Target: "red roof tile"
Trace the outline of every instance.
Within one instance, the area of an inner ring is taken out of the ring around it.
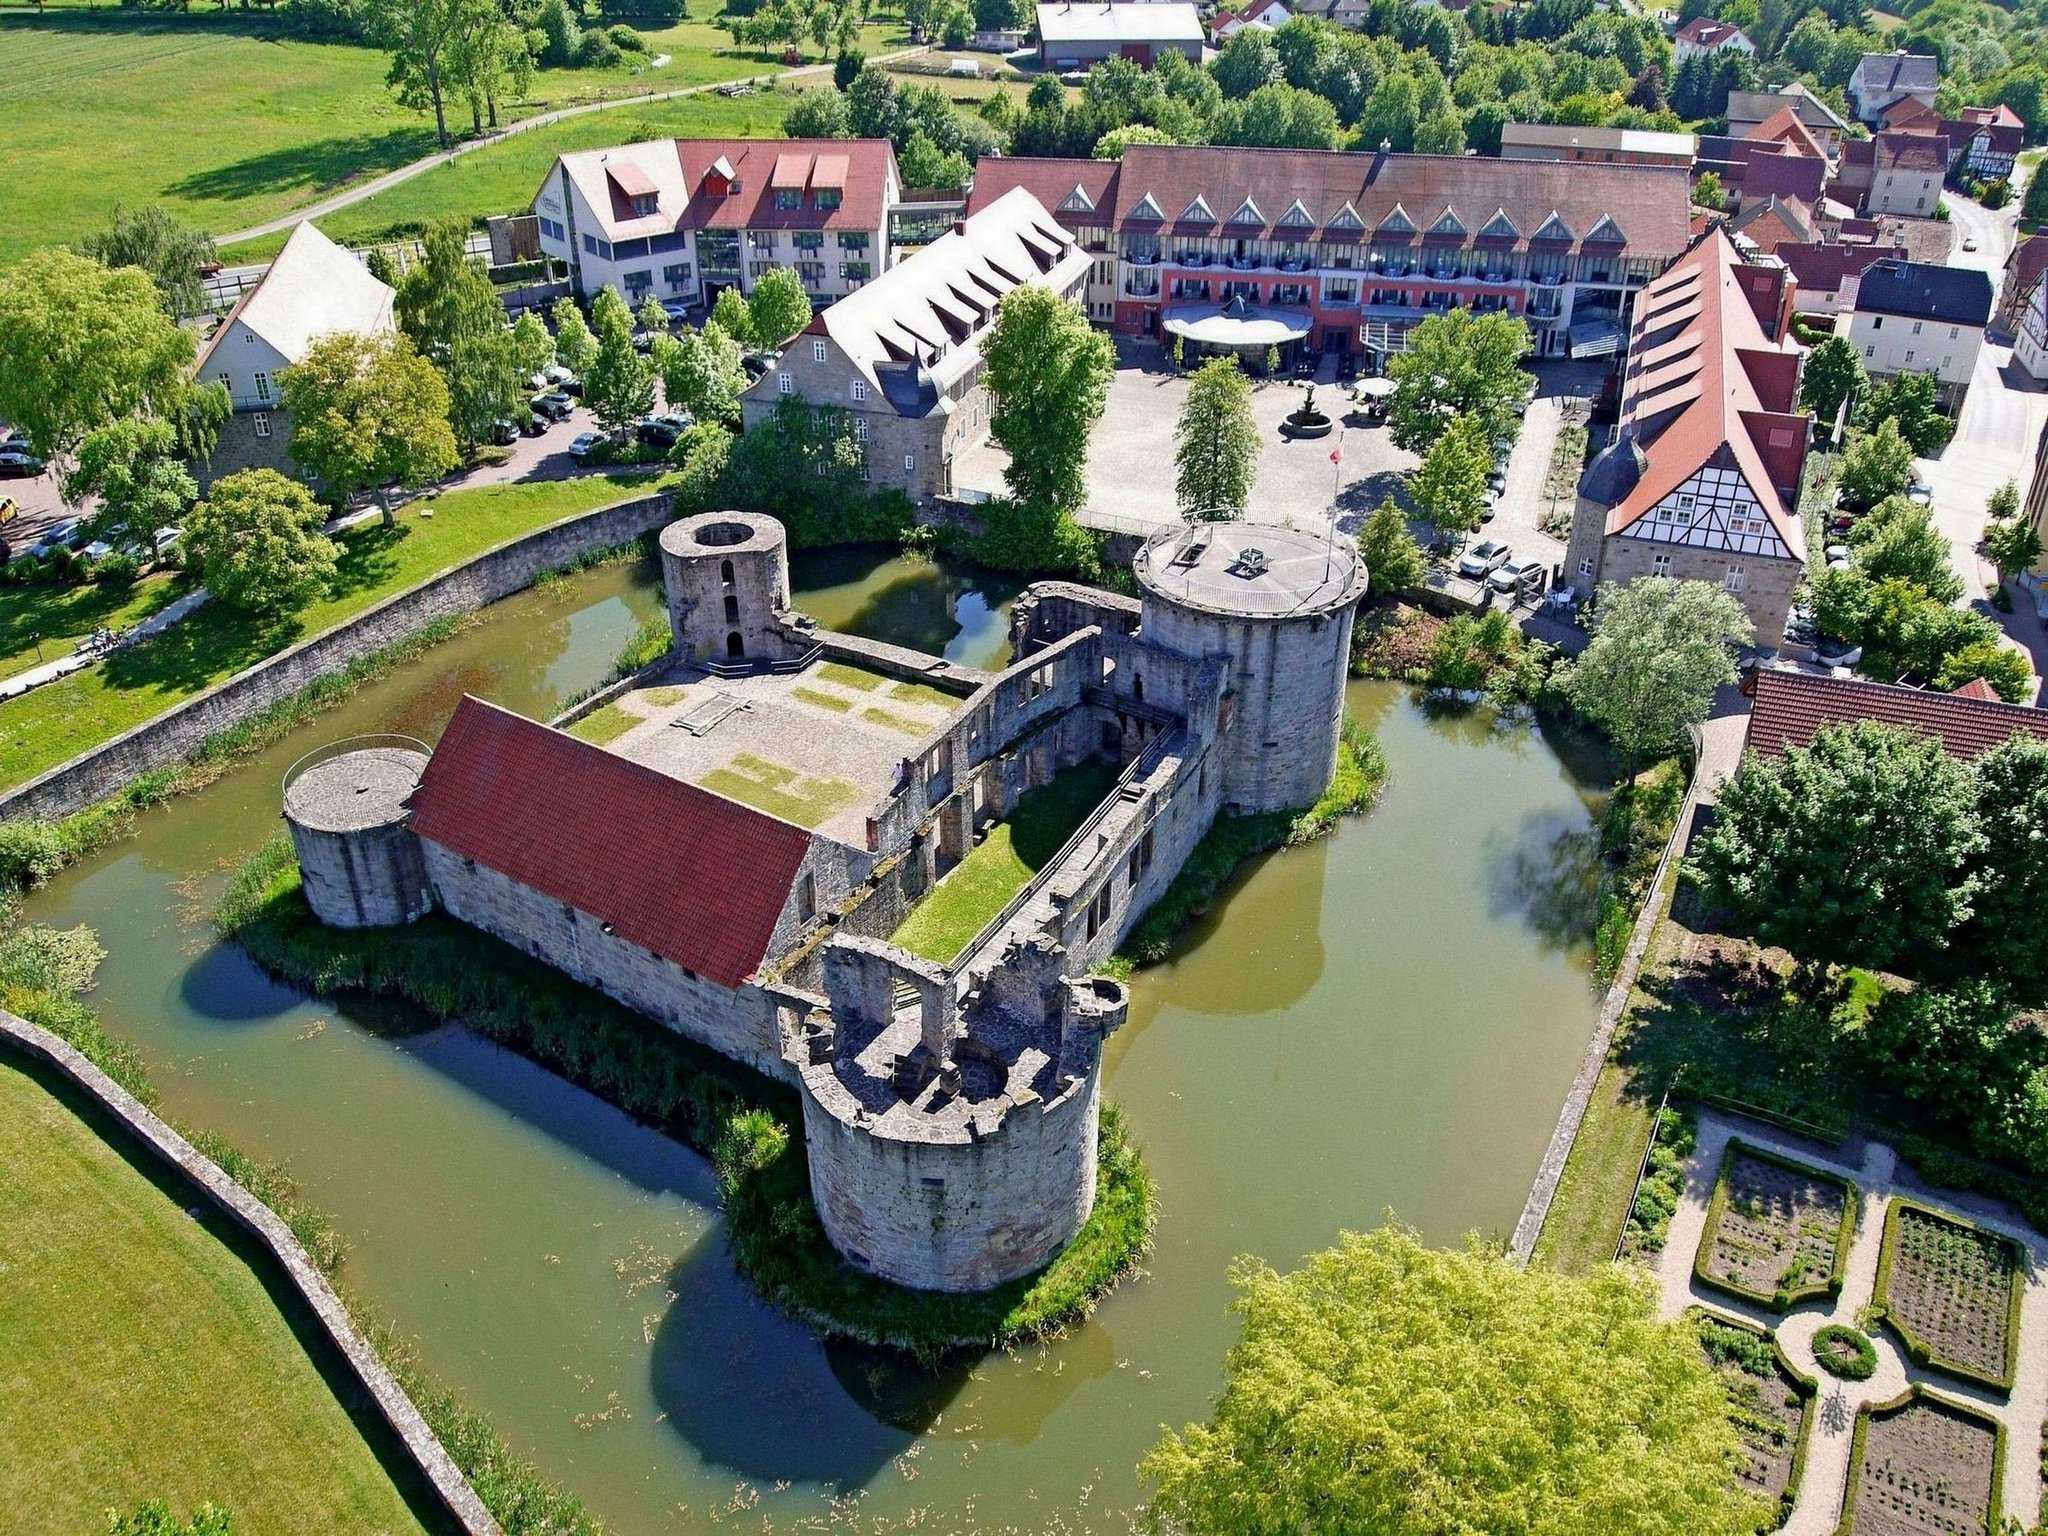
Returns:
[[[2048,740],[2048,712],[1961,693],[1944,694],[1863,680],[1768,668],[1758,672],[1752,712],[1747,726],[1747,747],[1765,756],[1777,756],[1790,747],[1807,745],[1823,726],[1869,720],[1911,728],[1938,737],[1952,757],[1974,759],[2020,732]]]
[[[616,935],[730,988],[759,968],[811,839],[803,830],[482,701],[464,696],[409,801],[416,834],[610,925]]]

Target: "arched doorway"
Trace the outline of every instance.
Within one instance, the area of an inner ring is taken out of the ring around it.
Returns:
[[[737,659],[744,657],[744,645],[742,636],[739,631],[735,630],[728,634],[726,645],[728,658]]]

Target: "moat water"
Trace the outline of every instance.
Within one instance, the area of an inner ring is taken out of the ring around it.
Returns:
[[[428,1364],[621,1534],[708,1528],[851,1530],[922,1515],[922,1530],[1121,1531],[1143,1491],[1134,1467],[1161,1430],[1204,1415],[1234,1333],[1226,1266],[1245,1252],[1281,1265],[1392,1212],[1438,1242],[1511,1230],[1597,1007],[1589,973],[1591,823],[1600,777],[1533,730],[1475,713],[1432,715],[1397,685],[1354,683],[1351,709],[1378,732],[1393,774],[1379,810],[1318,845],[1273,856],[1248,871],[1169,963],[1139,973],[1130,1020],[1108,1050],[1107,1093],[1125,1105],[1162,1195],[1157,1248],[1146,1269],[1067,1339],[927,1375],[859,1350],[826,1346],[758,1301],[727,1262],[709,1168],[696,1154],[522,1059],[452,1026],[408,1033],[392,1010],[326,1002],[269,981],[236,950],[212,943],[203,918],[224,874],[277,829],[279,776],[304,749],[355,731],[435,735],[463,690],[542,717],[601,676],[638,623],[661,609],[652,568],[612,566],[497,605],[476,625],[197,794],[142,817],[136,834],[68,872],[28,903],[37,921],[94,924],[109,948],[95,999],[110,1028],[139,1042],[175,1115],[286,1164],[352,1240],[349,1288],[417,1340]],[[797,559],[797,602],[825,623],[984,665],[1001,660],[1013,582],[858,550]]]

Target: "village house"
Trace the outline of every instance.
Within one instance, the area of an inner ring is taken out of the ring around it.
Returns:
[[[1952,414],[1959,411],[1968,389],[1992,308],[1993,295],[1989,275],[1979,270],[1908,261],[1880,261],[1867,268],[1860,281],[1848,333],[1872,379],[1881,380],[1912,371],[1935,375],[1941,407]]]
[[[987,437],[991,399],[982,382],[981,343],[1004,295],[1025,283],[1039,284],[1070,300],[1081,300],[1091,258],[1027,191],[1017,188],[997,199],[851,296],[818,314],[741,400],[746,426],[756,428],[786,399],[844,409],[867,456],[869,480],[922,500],[951,493],[956,455]]]
[[[1724,51],[1738,51],[1754,56],[1755,46],[1739,27],[1704,16],[1697,17],[1680,27],[1674,39],[1674,63],[1681,64],[1694,57],[1701,57]]]
[[[2048,269],[2048,235],[2034,234],[2018,239],[2008,255],[2001,280],[1996,311],[1992,324],[1994,329],[2010,334],[2017,330],[2019,313]]]
[[[1085,69],[1108,57],[1123,57],[1148,68],[1165,52],[1178,52],[1194,63],[1201,63],[1207,35],[1195,5],[1181,0],[1176,3],[1131,4],[1126,0],[1084,0],[1051,0],[1036,7],[1042,67],[1063,71]]]
[[[298,224],[281,251],[197,353],[193,375],[201,382],[218,382],[226,388],[233,408],[211,458],[193,467],[203,489],[221,476],[249,468],[270,468],[296,476],[298,472],[288,455],[290,425],[279,383],[281,371],[303,360],[316,338],[337,333],[383,336],[394,331],[394,290],[369,273],[362,260],[306,222]]]
[[[1931,109],[1940,84],[1940,61],[1933,56],[1908,54],[1902,50],[1890,53],[1862,55],[1845,92],[1859,122],[1874,128],[1881,124],[1888,109],[1904,99],[1910,98]]]
[[[1830,159],[1839,154],[1843,141],[1850,136],[1850,126],[1827,103],[1798,81],[1774,89],[1757,91],[1730,91],[1726,112],[1727,133],[1730,138],[1750,137],[1750,131],[1775,117],[1778,112],[1789,109]]]
[[[1502,128],[1500,157],[1511,159],[1561,160],[1588,163],[1622,163],[1692,167],[1699,139],[1691,133],[1555,124],[1510,123]]]
[[[760,277],[777,266],[794,268],[816,307],[834,302],[875,277],[889,264],[888,212],[901,198],[901,181],[892,147],[887,140],[759,140],[661,139],[559,156],[533,199],[543,254],[568,269],[572,290],[586,298],[612,286],[635,308],[648,297],[708,306],[725,287],[750,293]]]
[[[1210,34],[1219,44],[1247,27],[1274,32],[1292,18],[1288,9],[1280,0],[1264,0],[1263,4],[1253,0],[1239,9],[1223,8],[1210,21]]]
[[[1872,178],[1863,203],[1864,211],[1873,215],[1889,214],[1912,217],[1932,217],[1940,201],[1942,185],[1951,161],[1949,140],[1940,134],[1893,130],[1878,133],[1873,142]]]
[[[1805,571],[1806,543],[1796,502],[1809,439],[1808,419],[1796,410],[1802,350],[1784,337],[1794,296],[1783,266],[1748,262],[1723,229],[1713,228],[1640,295],[1635,309],[1614,440],[1588,467],[1580,482],[1567,553],[1566,580],[1581,593],[1647,576],[1710,581],[1738,598],[1755,627],[1759,645],[1775,646],[1782,638],[1793,594]]]

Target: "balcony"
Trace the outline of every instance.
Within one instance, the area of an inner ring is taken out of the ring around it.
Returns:
[[[1562,306],[1558,299],[1552,298],[1533,298],[1526,307],[1525,314],[1532,319],[1545,320],[1557,318],[1561,313]]]
[[[1175,258],[1177,264],[1194,269],[1202,269],[1207,267],[1211,264],[1212,258],[1208,253],[1193,251],[1183,253]]]
[[[1156,275],[1142,277],[1134,276],[1127,281],[1124,291],[1127,297],[1143,299],[1157,298],[1161,290],[1159,281]]]
[[[1160,253],[1156,248],[1151,250],[1132,250],[1126,257],[1128,264],[1138,268],[1151,268],[1159,265]]]
[[[1528,281],[1532,287],[1541,290],[1555,290],[1561,288],[1565,280],[1561,273],[1532,272],[1529,276]]]

